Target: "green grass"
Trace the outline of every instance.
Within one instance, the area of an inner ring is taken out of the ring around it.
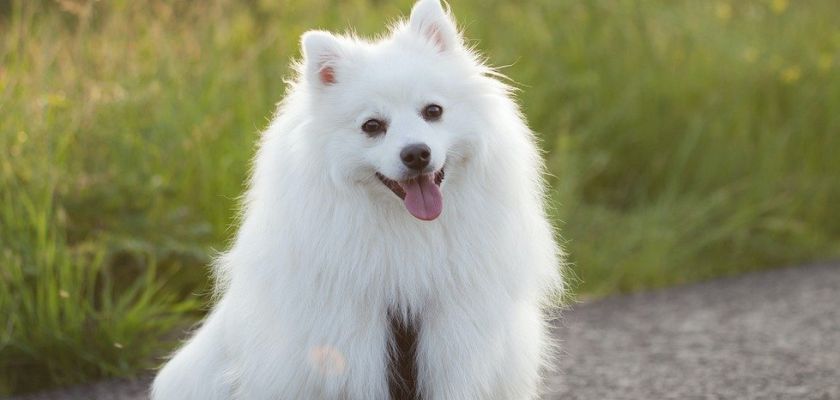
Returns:
[[[298,35],[310,28],[344,29],[352,24],[362,34],[380,33],[383,23],[410,9],[410,1],[333,1],[215,0],[204,2],[149,1],[15,0],[0,5],[0,316],[0,394],[135,373],[151,367],[175,344],[179,332],[199,317],[208,299],[207,261],[225,244],[257,136],[283,92],[289,58],[298,56]],[[840,4],[834,0],[791,1],[777,0],[537,0],[516,3],[498,0],[452,0],[452,6],[473,42],[520,85],[523,108],[542,139],[551,174],[553,214],[569,254],[578,295],[594,296],[681,283],[756,269],[840,257],[840,25]]]

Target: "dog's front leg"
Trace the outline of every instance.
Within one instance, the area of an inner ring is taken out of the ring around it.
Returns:
[[[507,302],[499,297],[495,299],[459,299],[439,305],[424,315],[417,355],[421,396],[425,400],[518,400],[533,399],[537,397],[542,354],[545,350],[543,325],[540,316],[539,307],[524,303]]]

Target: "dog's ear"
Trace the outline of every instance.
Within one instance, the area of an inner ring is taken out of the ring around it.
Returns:
[[[303,56],[304,72],[305,79],[310,82],[324,86],[329,86],[338,82],[336,75],[336,65],[342,55],[342,45],[338,38],[326,31],[317,31],[313,30],[307,32],[302,35],[301,44]]]
[[[447,51],[452,50],[459,46],[461,41],[454,21],[448,11],[444,9],[441,0],[419,0],[413,7],[409,21],[409,25],[411,30],[421,35],[431,42],[441,51]]]

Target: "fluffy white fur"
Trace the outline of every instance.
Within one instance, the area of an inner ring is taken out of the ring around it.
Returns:
[[[375,42],[318,31],[308,32],[302,38],[303,61],[298,65],[298,76],[262,139],[244,207],[243,221],[233,244],[218,262],[219,300],[203,324],[158,374],[151,391],[154,400],[271,399],[388,399],[387,372],[391,342],[388,313],[392,309],[420,324],[417,358],[419,387],[422,399],[534,399],[538,396],[541,372],[551,351],[545,319],[550,299],[561,290],[560,254],[544,209],[541,161],[535,142],[505,84],[464,45],[452,19],[437,0],[419,0],[408,21],[394,26],[388,36]],[[433,168],[445,167],[442,215],[427,223],[411,216],[401,200],[375,177],[376,172],[396,180],[406,173],[399,158],[400,148],[419,141],[431,147]],[[371,138],[359,129],[365,120],[374,117],[389,121],[387,134]],[[427,123],[418,111],[431,102],[444,107],[442,120]]]

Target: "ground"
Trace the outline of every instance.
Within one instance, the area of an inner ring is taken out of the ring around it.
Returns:
[[[803,268],[785,269],[630,296],[620,296],[576,307],[566,314],[557,331],[564,348],[559,370],[550,383],[555,391],[548,399],[780,399],[840,399],[840,265],[817,265]]]
[[[840,399],[840,274],[840,264],[823,264],[747,275],[634,295],[618,296],[570,307],[556,323],[555,334],[563,344],[557,370],[551,374],[546,400],[667,399]],[[144,398],[146,378],[136,381],[117,381],[24,397],[14,400],[68,400],[72,399],[137,400]]]

